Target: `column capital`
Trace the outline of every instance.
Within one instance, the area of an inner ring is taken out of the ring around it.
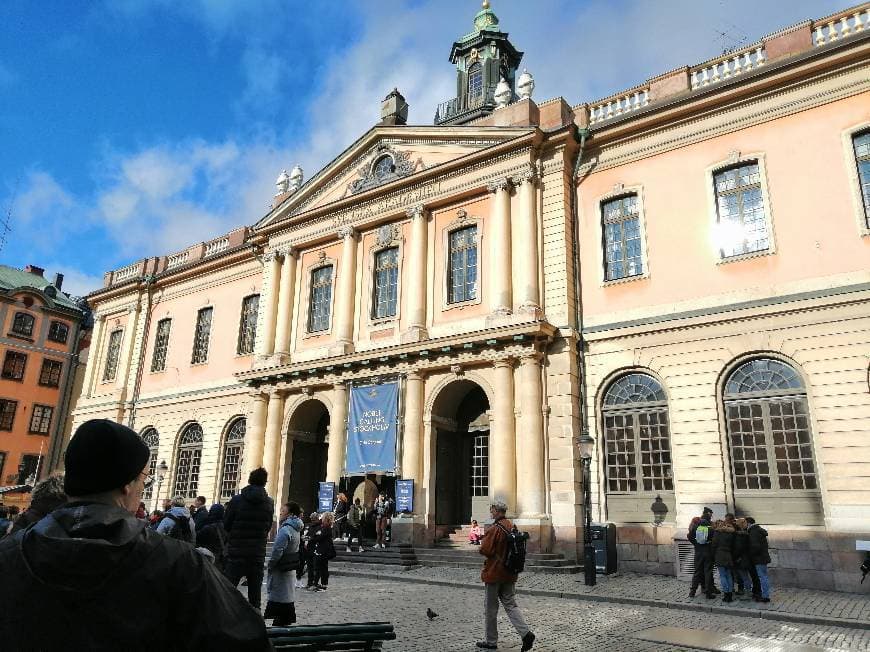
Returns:
[[[487,185],[487,190],[490,192],[496,192],[509,190],[510,182],[509,178],[505,177],[490,181]]]
[[[528,351],[530,352],[525,352],[520,355],[520,363],[523,365],[539,365],[543,357],[543,354],[537,351]]]
[[[344,226],[338,229],[337,234],[338,238],[342,240],[354,239],[357,233],[353,226]]]
[[[420,381],[425,380],[426,375],[423,371],[419,370],[410,370],[406,372],[406,379],[409,380]]]
[[[273,249],[267,251],[263,253],[262,258],[265,263],[269,263],[276,259],[279,254],[278,250]]]
[[[531,163],[526,167],[511,177],[511,182],[516,186],[528,182],[534,185],[537,180],[537,171],[535,166]]]
[[[248,391],[249,398],[255,401],[262,400],[266,400],[267,396],[263,389],[259,388],[253,388]]]
[[[333,389],[337,391],[339,390],[342,391],[346,391],[347,389],[346,385],[344,381],[339,381],[341,382],[337,382],[333,383]]]
[[[514,358],[510,356],[503,355],[498,357],[494,359],[493,364],[494,368],[499,368],[512,367],[514,362]]]
[[[406,216],[412,220],[421,219],[425,217],[426,208],[422,204],[418,204],[410,207],[406,210]]]
[[[285,258],[285,259],[289,257],[294,258],[297,256],[298,252],[297,248],[293,247],[292,245],[286,244],[275,248],[275,253],[279,256]]]

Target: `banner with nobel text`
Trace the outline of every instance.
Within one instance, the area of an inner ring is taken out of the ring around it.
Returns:
[[[347,429],[346,470],[347,475],[364,475],[368,473],[396,473],[397,423],[399,388],[398,381],[351,387]]]

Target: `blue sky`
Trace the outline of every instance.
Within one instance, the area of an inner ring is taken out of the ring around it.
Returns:
[[[409,100],[411,124],[431,124],[436,104],[455,95],[453,68],[447,59],[452,41],[468,31],[479,4],[476,0],[358,1],[238,0],[91,0],[0,1],[0,210],[12,211],[10,232],[0,254],[0,263],[18,266],[31,263],[66,274],[66,290],[82,295],[100,285],[103,272],[143,257],[170,253],[260,218],[267,211],[278,172],[299,162],[309,177],[378,121],[381,99],[396,85]],[[807,18],[822,17],[848,5],[828,0],[760,1],[748,12],[725,0],[573,0],[492,0],[493,7],[536,81],[536,100],[562,95],[570,104],[598,99],[680,65],[698,63],[741,41],[749,44],[765,34]]]

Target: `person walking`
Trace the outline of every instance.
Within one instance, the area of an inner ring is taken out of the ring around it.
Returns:
[[[735,567],[734,556],[736,541],[736,530],[729,520],[718,520],[712,525],[715,533],[712,540],[711,547],[713,562],[717,567],[723,596],[722,602],[733,602],[734,580]]]
[[[385,549],[385,533],[393,513],[393,505],[391,500],[387,497],[385,492],[381,491],[375,502],[373,509],[375,515],[376,537],[376,541],[375,548]]]
[[[336,553],[334,545],[332,528],[334,517],[332,513],[328,512],[321,515],[321,525],[313,536],[309,545],[313,546],[313,564],[315,572],[313,590],[324,590],[328,589],[329,571],[329,561],[335,557]]]
[[[250,604],[260,610],[267,535],[272,526],[274,510],[274,502],[267,494],[265,488],[268,477],[267,471],[262,467],[254,470],[249,474],[248,485],[231,499],[225,510],[224,527],[228,536],[224,573],[233,586],[237,586],[243,576],[247,579],[247,591]]]
[[[352,552],[352,544],[355,538],[358,543],[358,552],[365,552],[362,543],[361,529],[362,525],[365,521],[365,511],[361,503],[360,498],[356,498],[350,507],[348,512],[347,521],[348,537],[346,549],[347,552]]]
[[[503,565],[507,555],[508,537],[513,525],[506,517],[507,505],[500,501],[495,501],[490,506],[490,513],[494,522],[484,536],[479,549],[480,554],[486,557],[480,579],[485,583],[485,640],[476,643],[476,647],[484,649],[498,649],[497,619],[500,602],[511,623],[521,638],[522,642],[521,651],[526,652],[532,648],[535,636],[526,623],[516,602],[515,593],[515,586],[518,576]]]
[[[771,589],[768,571],[768,565],[771,561],[768,546],[768,532],[756,523],[755,519],[751,517],[745,517],[749,525],[748,529],[749,537],[749,556],[759,578],[760,595],[753,595],[756,602],[769,603]]]
[[[68,502],[68,497],[64,490],[64,479],[58,475],[53,475],[37,483],[32,490],[30,506],[16,518],[10,533],[25,529],[36,523],[57,508]]]
[[[225,650],[266,651],[271,649],[263,620],[213,566],[191,546],[155,533],[134,515],[145,489],[154,483],[148,472],[151,452],[134,430],[108,420],[88,420],[77,429],[66,450],[64,488],[71,501],[30,527],[0,541],[0,636],[3,650]],[[191,619],[191,614],[207,615]]]
[[[174,497],[171,502],[171,508],[163,516],[156,529],[157,532],[191,544],[196,546],[196,536],[195,527],[189,514],[189,510],[185,506],[185,501],[184,497],[179,495]]]
[[[223,571],[225,563],[227,535],[223,523],[225,512],[224,506],[218,503],[211,506],[205,519],[196,534],[197,545],[210,551],[214,557],[214,564],[219,570]]]
[[[281,523],[277,531],[268,565],[267,588],[267,603],[264,614],[264,619],[273,619],[272,627],[287,627],[296,623],[295,600],[295,576],[299,563],[299,553],[303,523],[299,517],[301,510],[298,503],[291,502],[281,506],[279,519]]]
[[[713,564],[713,559],[710,545],[713,538],[713,528],[711,520],[713,512],[709,507],[705,507],[700,518],[693,519],[688,532],[688,540],[693,544],[694,552],[694,571],[690,587],[689,597],[694,599],[698,586],[709,600],[714,598],[714,587],[712,574]]]

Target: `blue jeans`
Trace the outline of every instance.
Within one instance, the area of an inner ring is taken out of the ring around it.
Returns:
[[[743,568],[735,569],[735,573],[739,573],[739,577],[743,580],[742,581],[744,589],[747,593],[752,593],[753,584],[751,575],[749,571]]]
[[[759,580],[761,592],[761,596],[764,598],[770,598],[770,583],[768,575],[767,564],[756,564],[755,567]]]
[[[732,569],[729,567],[723,567],[719,566],[718,571],[720,580],[721,590],[725,593],[733,593],[733,586]]]

